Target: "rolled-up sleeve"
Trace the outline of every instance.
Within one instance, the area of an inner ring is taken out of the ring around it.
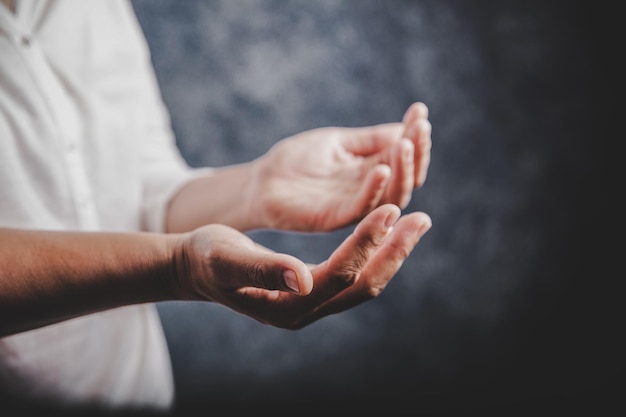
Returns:
[[[154,99],[155,108],[147,119],[149,123],[144,131],[144,145],[141,153],[142,185],[143,183],[141,210],[142,228],[148,231],[164,233],[168,203],[182,185],[193,178],[210,173],[212,168],[192,168],[185,161],[176,145],[174,136],[169,125],[169,118],[165,107],[158,100]]]
[[[136,63],[134,73],[136,77],[133,89],[137,95],[136,99],[139,109],[138,132],[140,144],[139,152],[140,156],[142,187],[141,220],[142,229],[153,232],[164,232],[168,203],[183,184],[195,177],[208,174],[213,170],[209,167],[195,168],[189,166],[177,146],[168,110],[164,104],[151,61],[149,47],[134,13],[128,13],[129,19],[128,25],[133,32],[134,46]]]

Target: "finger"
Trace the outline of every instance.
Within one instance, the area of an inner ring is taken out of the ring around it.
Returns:
[[[301,328],[303,323],[309,315],[317,309],[318,305],[332,298],[356,281],[362,267],[380,245],[389,231],[389,226],[394,223],[400,214],[400,209],[396,206],[388,204],[377,208],[364,218],[357,226],[352,234],[336,249],[328,260],[319,265],[313,267],[311,271],[315,280],[313,288],[308,295],[304,297],[284,292],[262,290],[254,286],[242,288],[233,294],[234,302],[226,304],[237,311],[251,316],[265,323],[271,323],[276,326],[292,329]]]
[[[403,139],[391,148],[391,161],[392,173],[384,197],[384,202],[398,205],[402,209],[406,208],[411,198],[412,192],[414,188],[414,145],[409,139]]]
[[[356,204],[350,199],[345,199],[345,204],[349,206],[348,210],[354,212],[351,218],[360,219],[379,205],[383,195],[392,175],[392,169],[387,165],[383,164],[379,164],[368,170],[367,176],[356,198]]]
[[[345,239],[342,243],[331,255],[328,260],[313,269],[314,285],[313,290],[302,302],[302,307],[306,310],[312,310],[319,304],[333,297],[359,280],[361,271],[382,243],[389,232],[391,225],[400,217],[400,209],[395,205],[387,204],[377,208],[364,218],[356,227],[352,234]]]
[[[416,102],[409,107],[403,116],[402,123],[386,123],[370,126],[354,128],[342,128],[347,134],[341,135],[341,142],[345,149],[356,155],[365,156],[371,155],[379,152],[383,150],[399,139],[409,123],[417,119],[427,119],[429,111],[427,106],[421,102]]]
[[[388,123],[371,126],[352,128],[344,128],[346,134],[342,135],[340,139],[342,144],[347,151],[355,155],[362,156],[367,156],[375,154],[385,149],[400,138],[404,128],[403,123]]]
[[[258,249],[258,245],[254,245],[253,249],[243,246],[232,248],[229,254],[221,256],[216,256],[211,265],[213,272],[229,278],[227,284],[236,290],[247,287],[252,287],[267,290],[280,290],[302,295],[308,294],[312,290],[313,280],[309,268],[300,260],[290,255],[272,252],[266,249]]]
[[[403,122],[405,129],[402,136],[412,141],[415,147],[414,156],[414,185],[417,189],[424,184],[429,166],[431,157],[431,149],[432,145],[431,136],[432,128],[431,124],[428,120],[429,111],[427,106],[424,103],[418,102],[410,106],[403,118]]]
[[[341,312],[379,296],[404,263],[421,238],[430,228],[432,224],[430,217],[423,212],[416,212],[404,216],[397,221],[392,231],[362,270],[360,279],[352,286],[346,289],[317,308],[298,324],[303,327],[326,316]]]
[[[425,182],[431,158],[431,150],[432,146],[431,133],[432,128],[430,123],[426,120],[421,120],[417,123],[416,130],[416,136],[412,141],[416,143],[415,152],[415,178],[414,183],[416,188],[421,187]]]
[[[405,126],[409,124],[416,119],[428,119],[429,114],[429,110],[427,106],[422,102],[415,102],[409,106],[403,116],[402,121],[403,125]]]

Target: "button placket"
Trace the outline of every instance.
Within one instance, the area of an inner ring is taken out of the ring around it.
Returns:
[[[64,158],[68,184],[73,196],[73,202],[79,228],[85,230],[98,228],[97,215],[90,188],[85,162],[82,155],[80,143],[81,129],[81,121],[72,101],[50,68],[47,60],[35,41],[30,35],[23,33],[14,37],[14,38],[22,48],[24,58],[29,62],[34,77],[43,97],[47,102],[57,130],[58,145]]]
[[[22,46],[25,47],[30,47],[30,46],[32,42],[32,38],[30,34],[22,34],[18,36],[17,43]]]

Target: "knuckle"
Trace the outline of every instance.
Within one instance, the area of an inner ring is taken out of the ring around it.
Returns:
[[[387,260],[389,266],[395,268],[393,269],[398,269],[409,255],[410,255],[411,249],[405,245],[391,243],[390,246],[392,247],[393,253]]]
[[[360,274],[361,268],[359,265],[354,264],[346,265],[342,272],[338,277],[339,281],[346,286],[349,286],[356,282]]]
[[[367,299],[373,299],[379,296],[384,290],[386,286],[385,284],[376,284],[374,285],[368,285],[365,290],[364,293],[364,297]]]
[[[258,263],[254,263],[249,266],[249,272],[250,284],[255,287],[260,288],[266,288],[267,273],[265,269],[262,264]]]
[[[362,261],[367,260],[371,251],[377,247],[381,245],[387,234],[387,230],[383,229],[376,232],[359,233],[357,231],[356,233],[358,240],[357,251],[355,259]],[[398,190],[399,194],[401,194],[402,189]]]

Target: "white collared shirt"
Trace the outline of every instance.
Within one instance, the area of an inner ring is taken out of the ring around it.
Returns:
[[[124,0],[91,1],[87,0],[18,0],[15,15],[0,4],[0,227],[60,230],[162,231],[167,200],[184,181],[198,173],[187,166],[176,147],[168,114],[162,102],[151,64],[148,48],[130,3]],[[155,306],[148,304],[126,307],[86,316],[0,339],[0,390],[47,395],[71,401],[93,400],[107,404],[129,404],[168,407],[173,401],[173,380],[167,346]]]

